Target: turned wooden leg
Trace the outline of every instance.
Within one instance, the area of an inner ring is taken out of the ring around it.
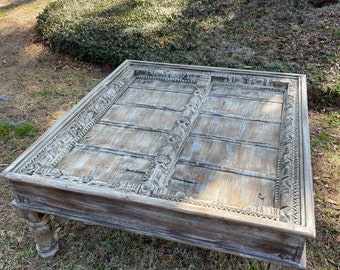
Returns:
[[[18,211],[20,217],[24,218],[29,226],[34,238],[36,242],[36,248],[38,253],[41,258],[49,258],[54,256],[58,250],[58,245],[57,241],[54,236],[53,233],[50,220],[50,216],[43,214],[19,209]]]

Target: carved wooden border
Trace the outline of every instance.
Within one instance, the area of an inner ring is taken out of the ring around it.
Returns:
[[[131,64],[119,77],[115,78],[100,91],[91,101],[91,105],[77,112],[70,122],[27,162],[16,168],[15,173],[45,177],[84,184],[96,185],[96,181],[89,177],[68,176],[55,167],[65,154],[69,152],[119,98],[128,88],[135,78],[153,79],[196,84],[197,89],[188,102],[184,111],[173,127],[171,133],[167,136],[152,163],[139,188],[136,188],[136,193],[165,200],[173,201],[245,215],[300,225],[301,221],[300,214],[300,167],[299,163],[300,145],[299,131],[301,127],[298,119],[300,114],[299,103],[300,96],[299,91],[298,79],[283,77],[279,79],[268,75],[261,79],[258,75],[240,74],[234,71],[224,73],[203,71],[179,71],[173,68],[164,68],[148,66],[148,68],[133,67]],[[217,202],[209,202],[182,198],[178,196],[161,196],[158,191],[167,184],[172,174],[178,158],[199,114],[200,110],[212,87],[211,77],[222,78],[221,83],[227,85],[254,88],[264,91],[268,90],[282,92],[284,97],[280,136],[280,145],[277,166],[277,177],[274,194],[274,208],[270,209],[257,208],[239,209],[227,206]],[[108,185],[104,187],[119,190],[119,185]]]

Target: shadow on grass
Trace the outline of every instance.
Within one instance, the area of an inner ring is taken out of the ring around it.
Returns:
[[[123,1],[99,11],[87,13],[75,18],[74,22],[67,22],[64,26],[58,21],[53,19],[53,15],[57,14],[63,16],[62,11],[61,13],[52,6],[39,16],[39,31],[56,50],[68,53],[82,60],[108,65],[115,67],[126,59],[189,64],[224,66],[230,66],[230,64],[238,61],[245,62],[251,58],[253,54],[250,48],[242,46],[239,42],[228,42],[228,38],[233,35],[224,27],[237,17],[240,7],[233,1],[190,1],[185,5],[179,1],[172,1],[172,7],[169,3],[155,4],[142,1]],[[224,46],[232,48],[221,54],[216,53]]]
[[[113,69],[127,59],[184,64],[237,68],[249,68],[269,71],[308,74],[309,104],[315,109],[327,106],[340,105],[340,96],[330,97],[323,91],[321,85],[336,66],[334,63],[338,61],[340,44],[335,26],[326,25],[325,20],[310,20],[309,16],[313,16],[315,10],[305,1],[258,1],[192,0],[184,2],[179,0],[170,0],[162,2],[138,0],[130,1],[118,1],[114,4],[96,1],[82,2],[85,8],[75,2],[70,6],[62,1],[49,6],[38,18],[38,29],[48,45],[58,51],[69,54],[77,59],[108,66]],[[335,12],[326,19],[331,23],[337,20]],[[335,44],[325,48],[323,44]],[[77,16],[69,16],[73,13]]]
[[[11,1],[13,2],[7,5],[3,6],[0,5],[0,12],[6,12],[19,6],[31,3],[35,1],[36,0],[14,0],[16,1]]]

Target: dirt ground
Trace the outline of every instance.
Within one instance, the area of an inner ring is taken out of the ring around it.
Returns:
[[[17,124],[24,123],[31,123],[38,128],[38,134],[42,134],[49,127],[77,102],[106,75],[100,69],[83,63],[79,63],[68,58],[51,52],[40,43],[35,31],[36,17],[47,4],[47,1],[38,0],[34,1],[22,1],[0,0],[0,114],[0,122]],[[26,231],[22,232],[24,223],[16,218],[15,210],[9,205],[13,198],[8,183],[1,179],[0,184],[0,269],[24,269],[27,265],[14,259],[16,253],[21,252],[11,245],[10,238],[16,235],[20,243],[23,235],[30,234]],[[35,138],[17,139],[19,140],[9,144],[1,142],[0,147],[0,171],[4,170],[14,158],[32,143]]]
[[[29,138],[13,140],[9,142],[0,142],[0,172],[6,168],[22,151],[76,103],[103,78],[107,75],[107,69],[76,61],[66,56],[50,52],[40,41],[35,32],[36,17],[47,4],[47,0],[23,0],[19,1],[7,0],[0,0],[0,122],[16,124],[25,123],[32,123],[37,129],[37,134]],[[318,111],[310,110],[309,115],[312,149],[312,157],[317,233],[317,239],[308,241],[307,256],[309,269],[340,269],[340,233],[339,229],[340,217],[340,192],[339,188],[340,172],[340,126],[337,121],[340,112],[340,108],[334,107],[319,106]],[[32,239],[25,224],[17,218],[15,210],[9,205],[13,197],[8,183],[1,179],[0,184],[0,269],[70,269],[66,267],[57,267],[58,259],[45,266],[36,255],[31,243]],[[67,239],[67,234],[61,227],[67,221],[57,220],[59,236]],[[80,231],[84,229],[83,225],[75,223],[67,223],[71,227],[81,227]],[[113,269],[130,269],[122,267]]]

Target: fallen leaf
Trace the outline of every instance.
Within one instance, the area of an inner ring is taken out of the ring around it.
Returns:
[[[338,265],[333,261],[329,259],[327,259],[327,261],[336,266]]]
[[[324,260],[324,264],[327,266],[329,266],[329,264],[326,258]]]
[[[57,227],[54,232],[54,236],[58,239],[59,238],[59,234],[62,228],[61,227]]]
[[[13,237],[17,234],[15,232],[11,231],[7,231],[7,235],[10,237]]]
[[[163,259],[165,259],[171,261],[175,267],[179,267],[177,266],[179,265],[176,259],[170,254],[163,254]]]
[[[18,243],[21,243],[23,239],[23,237],[21,236],[17,236],[16,239]]]
[[[137,249],[141,249],[144,248],[144,245],[140,244],[136,244],[135,246]]]
[[[333,200],[328,198],[327,201],[328,202],[333,204],[338,205],[339,203]]]
[[[336,239],[335,240],[336,242],[340,242],[340,235],[337,235]]]
[[[159,242],[159,246],[160,244],[162,246],[167,244],[169,242],[166,240],[160,240]]]

